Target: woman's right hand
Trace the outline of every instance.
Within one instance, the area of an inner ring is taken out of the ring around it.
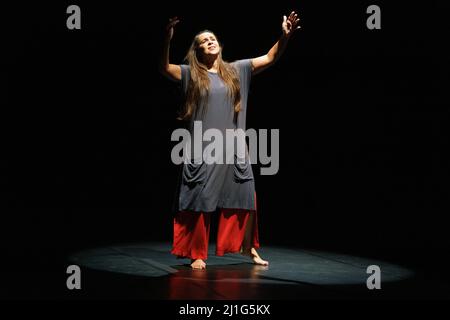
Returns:
[[[173,36],[174,32],[174,28],[177,23],[181,21],[177,18],[179,17],[174,17],[169,19],[169,22],[166,28],[166,36],[168,40],[171,40]]]

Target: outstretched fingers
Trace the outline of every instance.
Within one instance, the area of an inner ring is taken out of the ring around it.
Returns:
[[[296,12],[292,11],[289,16],[289,18],[290,22],[293,18],[295,14],[295,13]]]
[[[299,24],[300,20],[298,14],[294,12],[293,10],[289,16],[288,20],[288,24],[290,28],[290,29],[295,30],[300,29],[301,27]]]

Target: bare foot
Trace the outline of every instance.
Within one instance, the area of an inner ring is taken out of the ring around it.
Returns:
[[[191,262],[192,262],[191,265],[192,269],[206,269],[206,263],[201,259],[195,259],[197,260],[192,259]]]
[[[267,266],[269,265],[269,262],[265,260],[262,259],[254,248],[249,249],[251,250],[241,250],[241,254],[245,256],[250,256],[248,257],[252,258],[253,262],[258,265]]]

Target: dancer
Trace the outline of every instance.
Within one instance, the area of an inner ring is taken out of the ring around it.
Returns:
[[[183,165],[176,196],[175,207],[173,247],[171,253],[180,258],[189,258],[193,269],[206,269],[211,215],[217,212],[219,216],[217,235],[216,255],[221,256],[227,253],[240,253],[251,258],[255,264],[267,266],[269,262],[261,258],[258,253],[259,243],[257,217],[257,202],[252,168],[246,150],[244,159],[239,159],[235,153],[231,163],[227,161],[213,163],[190,156],[197,153],[192,152]],[[279,39],[266,54],[256,58],[239,60],[229,64],[222,59],[222,47],[214,33],[208,30],[201,31],[195,36],[186,56],[187,64],[172,64],[169,60],[170,43],[174,34],[174,27],[181,21],[176,17],[170,19],[166,31],[160,66],[161,73],[170,79],[181,83],[185,100],[179,119],[185,120],[192,137],[200,122],[203,132],[209,129],[218,129],[225,138],[227,129],[242,129],[245,133],[247,102],[251,76],[274,64],[284,51],[288,42],[295,30],[300,28],[298,15],[294,11],[288,16],[283,16],[282,25],[282,33]],[[228,154],[225,142],[222,156]],[[204,141],[201,155],[207,145]]]

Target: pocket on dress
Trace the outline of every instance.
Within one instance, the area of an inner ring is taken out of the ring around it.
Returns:
[[[235,159],[233,167],[234,173],[234,180],[237,182],[243,182],[251,180],[253,180],[253,177],[252,168],[248,158],[244,160],[242,159],[238,160],[237,156],[235,154]]]
[[[188,185],[192,185],[204,183],[206,179],[206,169],[205,162],[203,162],[199,164],[193,161],[183,164],[183,183]]]

